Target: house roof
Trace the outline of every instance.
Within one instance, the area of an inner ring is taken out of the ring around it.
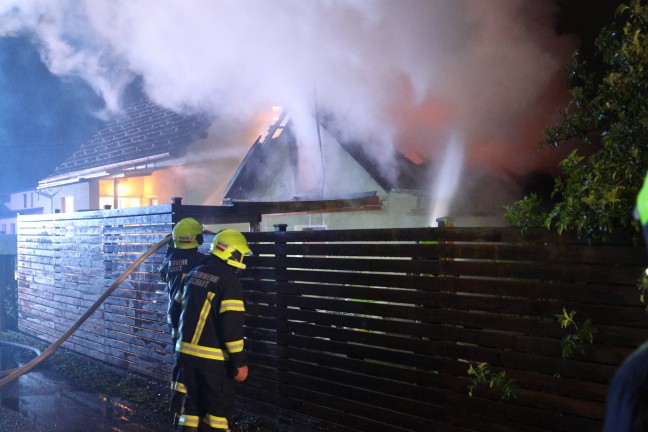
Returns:
[[[51,186],[57,183],[75,181],[87,177],[95,177],[106,171],[118,171],[155,161],[172,159],[183,156],[188,145],[200,138],[205,137],[209,122],[206,116],[192,116],[182,115],[163,108],[147,100],[141,100],[126,109],[123,115],[109,123],[56,168],[52,175],[39,182],[39,188]]]
[[[285,114],[269,129],[265,138],[259,137],[250,149],[226,189],[224,196],[225,200],[261,200],[260,186],[272,187],[273,178],[277,175],[277,160],[288,164],[289,171],[296,172],[298,160],[298,148],[290,119]],[[344,142],[337,140],[340,145],[375,181],[382,188],[387,192],[401,190],[422,191],[427,189],[427,166],[423,164],[416,164],[397,151],[394,155],[394,161],[396,165],[397,176],[390,176],[380,169],[373,156],[367,152],[366,147],[357,142]]]
[[[427,165],[414,163],[400,152],[394,151],[393,159],[392,161],[396,176],[389,176],[385,172],[375,161],[373,156],[365,150],[365,146],[358,142],[341,142],[341,146],[364,168],[385,191],[409,190],[411,191],[428,189],[427,180]]]
[[[265,137],[259,136],[253,144],[240,164],[225,190],[224,200],[241,200],[254,201],[263,200],[266,188],[271,187],[276,176],[277,168],[283,163],[287,163],[288,169],[294,172],[296,165],[297,150],[294,136],[288,125],[288,118],[284,112],[279,119],[269,129]]]

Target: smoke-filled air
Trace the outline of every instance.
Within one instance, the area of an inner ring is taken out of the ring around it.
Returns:
[[[463,177],[491,172],[507,179],[548,168],[550,153],[537,153],[542,127],[554,122],[565,99],[564,68],[575,46],[575,40],[555,34],[556,5],[550,1],[524,0],[147,0],[4,0],[0,5],[0,36],[29,36],[49,70],[60,77],[82,79],[104,100],[103,116],[120,111],[125,87],[138,78],[149,98],[161,105],[183,113],[203,111],[246,121],[278,104],[290,112],[300,141],[312,140],[315,111],[331,114],[332,126],[343,138],[361,141],[383,170],[396,176],[392,163],[394,151],[400,151],[415,163],[431,162],[430,184],[446,171],[452,184],[460,185],[458,173]],[[440,167],[444,159],[453,166]]]

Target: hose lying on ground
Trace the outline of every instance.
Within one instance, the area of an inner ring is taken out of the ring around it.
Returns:
[[[113,283],[77,321],[57,340],[39,355],[24,366],[5,372],[9,375],[0,380],[0,388],[18,378],[31,370],[49,356],[69,338],[92,314],[123,281],[143,262],[151,255],[170,241],[171,235],[167,236],[144,253],[123,272]]]
[[[12,342],[6,341],[0,341],[0,347],[5,346],[12,347],[21,350],[29,351],[33,351],[37,357],[42,352],[36,348],[30,346]],[[11,369],[0,371],[0,378],[8,375],[14,372],[17,368]]]

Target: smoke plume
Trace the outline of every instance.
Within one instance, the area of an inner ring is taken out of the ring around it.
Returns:
[[[549,164],[534,151],[542,126],[553,123],[564,96],[561,71],[575,45],[573,40],[554,33],[556,7],[552,1],[524,0],[236,0],[4,0],[0,6],[0,36],[29,35],[39,46],[41,57],[53,73],[65,77],[81,77],[104,99],[107,113],[118,111],[124,88],[139,76],[149,97],[162,106],[185,112],[207,111],[220,116],[251,118],[277,104],[291,111],[300,141],[313,141],[313,117],[319,109],[333,114],[336,129],[346,137],[371,144],[369,151],[384,170],[390,169],[394,149],[402,152],[415,162],[438,160],[453,137],[462,136],[466,167],[476,166],[514,175],[542,169]]]

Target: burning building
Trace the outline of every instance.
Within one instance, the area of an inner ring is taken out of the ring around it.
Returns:
[[[205,115],[188,116],[175,113],[143,99],[126,109],[123,115],[109,123],[56,168],[55,172],[38,183],[38,194],[49,197],[49,212],[72,212],[105,208],[115,209],[155,205],[171,202],[173,197],[183,197],[185,203],[199,205],[340,200],[376,197],[384,205],[362,206],[354,219],[318,209],[300,216],[268,216],[268,226],[280,222],[298,226],[347,227],[353,222],[366,226],[419,226],[425,224],[429,199],[426,195],[427,165],[415,163],[401,154],[395,155],[400,166],[399,177],[394,178],[381,171],[359,143],[339,141],[325,126],[317,124],[317,144],[320,157],[313,164],[304,160],[303,144],[298,141],[290,115],[284,112],[251,144],[237,145],[243,149],[225,156],[216,150],[222,125]],[[374,210],[368,217],[366,209]]]

